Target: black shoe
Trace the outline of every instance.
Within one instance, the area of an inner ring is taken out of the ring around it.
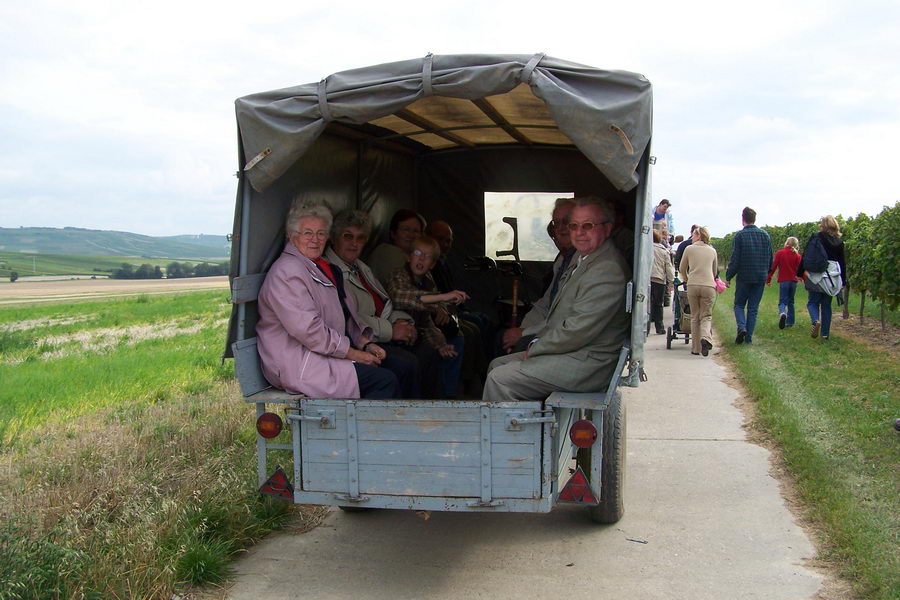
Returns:
[[[786,319],[787,317],[785,313],[781,313],[780,315],[779,322],[779,329],[784,329],[786,325]]]
[[[701,354],[697,352],[693,352],[692,350],[691,354],[694,355],[699,355]]]
[[[738,330],[737,335],[735,341],[736,344],[741,344],[744,342],[746,335],[746,330],[742,329]]]
[[[657,328],[656,331],[657,334],[665,334],[667,333],[665,329],[661,329]]]
[[[701,339],[701,352],[703,356],[708,356],[710,349],[714,346],[707,340],[703,339],[702,341]]]

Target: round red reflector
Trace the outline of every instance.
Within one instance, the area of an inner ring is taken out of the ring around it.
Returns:
[[[279,435],[283,427],[283,421],[276,413],[267,412],[258,417],[256,424],[257,432],[263,437],[269,439],[273,438]]]
[[[593,445],[597,439],[597,432],[596,428],[592,422],[587,420],[580,420],[573,424],[569,432],[570,440],[578,447],[583,448],[587,448]]]

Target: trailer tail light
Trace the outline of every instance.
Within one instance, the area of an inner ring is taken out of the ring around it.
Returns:
[[[283,428],[283,421],[276,413],[266,412],[258,417],[256,424],[257,432],[263,437],[269,439],[277,437],[281,432]]]
[[[569,433],[569,437],[573,444],[580,448],[589,448],[597,441],[597,429],[591,421],[587,420],[579,420],[571,426]]]

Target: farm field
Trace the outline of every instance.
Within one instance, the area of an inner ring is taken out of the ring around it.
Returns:
[[[223,276],[171,279],[125,280],[101,279],[94,280],[90,279],[45,281],[18,281],[14,283],[0,282],[0,306],[18,303],[24,303],[75,301],[105,297],[128,296],[136,296],[144,294],[169,294],[189,292],[201,289],[220,289],[228,294],[228,276]]]
[[[221,262],[228,258],[206,260],[171,258],[152,258],[132,256],[79,255],[65,254],[36,254],[0,251],[0,279],[8,281],[11,272],[15,271],[22,277],[33,275],[106,275],[110,272],[121,267],[122,263],[129,263],[136,267],[144,263],[164,268],[173,261],[195,264],[206,262]]]
[[[313,523],[317,513],[258,496],[256,489],[254,412],[241,401],[230,363],[221,361],[230,306],[227,289],[179,294],[0,307],[0,497],[0,598],[168,598],[193,584],[223,581],[233,554],[267,532],[288,522]]]

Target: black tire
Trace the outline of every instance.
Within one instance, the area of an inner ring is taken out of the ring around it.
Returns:
[[[666,345],[667,349],[671,349],[672,341],[674,337],[673,332],[671,327],[667,328],[667,341]]]
[[[601,470],[601,495],[599,504],[588,508],[590,519],[596,523],[609,524],[618,522],[624,514],[624,496],[626,453],[626,411],[620,393],[616,392],[604,419],[602,432],[603,456]],[[590,449],[584,449],[588,451],[579,450],[578,461],[588,475],[590,471]],[[586,466],[582,461],[582,457],[587,457]]]

